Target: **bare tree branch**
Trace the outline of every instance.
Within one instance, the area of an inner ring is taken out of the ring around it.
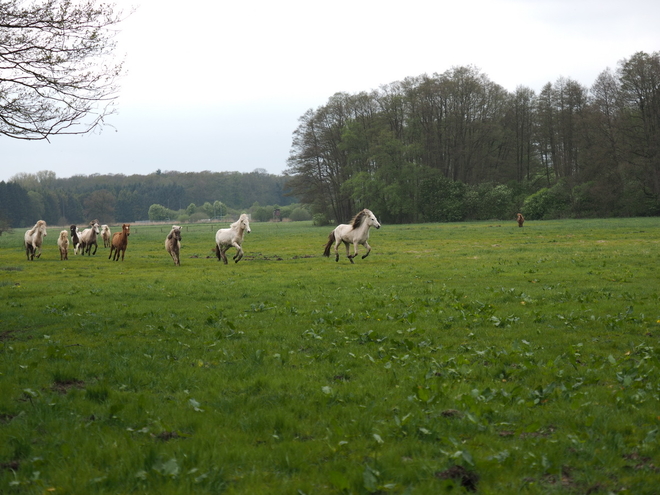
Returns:
[[[114,113],[114,103],[118,96],[118,81],[122,73],[122,62],[114,60],[116,27],[123,19],[121,11],[115,11],[114,5],[99,3],[95,0],[37,0],[29,2],[24,0],[0,0],[0,134],[13,138],[28,140],[41,140],[57,134],[83,134],[103,125],[105,117]]]

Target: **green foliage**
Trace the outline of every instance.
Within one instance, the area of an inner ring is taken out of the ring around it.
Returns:
[[[444,177],[436,177],[423,180],[420,187],[420,194],[421,210],[424,216],[425,220],[432,222],[451,222],[464,220],[466,216],[465,205],[466,191],[466,187],[463,183],[452,181]]]
[[[161,205],[157,204],[152,204],[149,208],[148,214],[149,220],[155,222],[168,220],[172,218],[176,217],[176,213],[168,209]]]
[[[290,218],[293,221],[304,221],[311,220],[312,218],[311,214],[306,208],[298,206],[291,211],[286,218]]]
[[[522,209],[525,217],[531,220],[550,219],[559,218],[566,215],[569,210],[569,203],[567,195],[564,190],[565,186],[562,182],[551,188],[543,188],[525,199]]]
[[[87,223],[92,218],[105,219],[107,223],[118,222],[131,222],[149,219],[149,209],[154,203],[174,213],[166,216],[173,219],[180,214],[192,215],[204,211],[204,218],[221,218],[232,210],[244,211],[256,201],[270,204],[289,205],[297,200],[293,197],[284,195],[285,177],[256,172],[244,174],[236,172],[226,172],[218,173],[204,172],[197,173],[159,172],[145,176],[102,175],[82,176],[58,179],[53,172],[43,171],[36,174],[17,174],[8,185],[0,181],[0,209],[15,227],[31,225],[43,218],[48,224]]]
[[[543,185],[548,189],[529,199],[531,218],[553,218],[657,215],[660,210],[660,182],[657,178],[657,151],[660,147],[657,117],[660,113],[660,52],[640,52],[620,61],[617,71],[604,70],[590,89],[564,76],[546,84],[538,95],[529,88],[519,87],[511,94],[472,66],[452,68],[443,73],[413,77],[383,86],[378,90],[353,94],[335,93],[324,106],[305,112],[296,129],[288,162],[287,187],[315,212],[343,222],[363,207],[369,207],[388,223],[428,221],[458,221],[466,219],[507,219],[519,212],[523,200],[518,191],[532,184],[527,196]]]

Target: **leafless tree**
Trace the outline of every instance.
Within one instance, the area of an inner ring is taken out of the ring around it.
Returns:
[[[0,0],[0,134],[13,138],[28,140],[48,140],[50,136],[62,134],[82,134],[102,126],[105,117],[114,112],[113,104],[118,95],[118,80],[122,72],[122,62],[114,59],[116,27],[122,20],[122,13],[115,10],[115,5],[99,3],[95,0]]]

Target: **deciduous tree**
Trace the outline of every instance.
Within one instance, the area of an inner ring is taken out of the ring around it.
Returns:
[[[112,4],[99,3],[95,0],[0,0],[0,134],[17,139],[40,140],[59,134],[78,134],[85,133],[103,124],[105,117],[113,112],[113,103],[118,94],[118,79],[122,71],[122,64],[112,58],[116,45],[114,28],[122,19],[122,13],[115,10]]]

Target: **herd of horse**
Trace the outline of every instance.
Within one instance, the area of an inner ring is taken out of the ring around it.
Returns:
[[[91,256],[96,254],[98,246],[97,238],[100,234],[106,247],[110,247],[110,257],[115,261],[124,260],[130,233],[130,224],[122,224],[122,230],[111,235],[110,228],[106,225],[100,225],[95,219],[87,228],[80,232],[76,225],[70,226],[71,243],[68,239],[68,231],[62,230],[58,239],[61,260],[68,260],[68,247],[72,244],[74,253]],[[362,259],[366,258],[372,250],[368,242],[370,227],[379,229],[381,225],[372,211],[365,208],[355,215],[349,223],[339,225],[329,234],[323,255],[329,257],[334,243],[335,261],[339,261],[339,245],[344,244],[346,251],[346,256],[352,264],[358,255],[358,246],[362,245],[367,250]],[[235,248],[236,252],[232,259],[237,263],[244,257],[242,246],[244,235],[251,232],[248,215],[244,213],[227,228],[220,229],[216,232],[214,251],[218,259],[228,264],[226,253],[229,248]],[[40,258],[43,239],[46,235],[46,222],[40,219],[31,230],[26,231],[24,241],[27,259]],[[180,266],[181,227],[174,224],[165,241],[165,248],[176,266]],[[519,227],[523,227],[524,217],[518,212],[517,219]],[[350,245],[353,245],[353,254],[350,254]],[[93,245],[94,251],[90,252]]]

